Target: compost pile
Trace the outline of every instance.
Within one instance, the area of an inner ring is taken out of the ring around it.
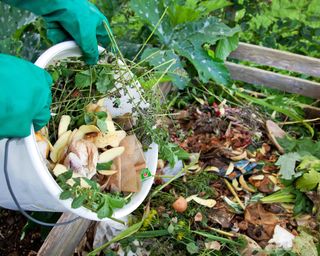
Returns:
[[[207,192],[186,189],[186,201],[191,202],[190,192],[197,193],[203,198],[214,198],[215,204],[209,206],[204,210],[195,213],[189,224],[193,226],[205,220],[205,226],[231,232],[229,236],[234,237],[243,234],[250,238],[255,242],[253,247],[246,250],[247,255],[251,255],[255,249],[267,248],[292,248],[292,241],[304,228],[316,232],[318,227],[317,214],[307,214],[313,201],[314,206],[318,206],[319,198],[316,191],[302,193],[305,189],[296,190],[299,186],[299,179],[296,182],[296,187],[283,185],[284,176],[281,158],[286,156],[279,156],[284,150],[274,139],[273,133],[281,130],[277,125],[270,121],[266,122],[255,109],[248,107],[228,107],[224,102],[219,105],[215,104],[210,105],[206,103],[200,106],[193,106],[186,110],[177,112],[174,116],[174,120],[170,126],[171,139],[189,153],[199,153],[197,163],[187,168],[183,183],[187,185],[193,179],[207,173],[215,173],[218,177],[211,177],[207,184],[212,190],[213,196],[208,196]],[[302,231],[301,241],[308,238],[308,234]],[[320,161],[315,158],[313,162],[308,162],[314,165]],[[297,245],[300,241],[296,239],[295,247]],[[304,177],[300,178],[300,185]],[[314,147],[318,146],[310,142]],[[300,166],[300,170],[306,167]],[[316,181],[312,188],[316,187]],[[173,192],[177,192],[173,186]],[[282,132],[281,137],[285,136]]]
[[[157,186],[149,201],[147,216],[138,232],[120,242],[121,246],[117,245],[110,248],[109,251],[137,251],[141,254],[160,255],[181,255],[192,254],[197,255],[201,252],[225,252],[229,255],[269,255],[270,251],[279,252],[289,249],[299,254],[308,252],[316,256],[316,242],[319,237],[318,229],[319,197],[315,189],[318,181],[307,190],[302,188],[307,171],[297,172],[305,169],[302,158],[299,165],[293,166],[296,173],[288,180],[287,175],[288,165],[284,169],[282,161],[291,162],[287,155],[293,154],[286,145],[289,139],[277,124],[264,119],[253,107],[231,107],[222,102],[220,105],[206,103],[173,113],[171,120],[166,120],[172,141],[190,153],[190,160],[171,167],[159,161],[156,184],[163,185],[161,192]],[[317,148],[318,144],[310,142],[312,146]],[[314,166],[320,160],[313,159]],[[300,145],[300,141],[291,140]],[[170,178],[175,177],[168,184]],[[135,216],[140,215],[136,211]]]
[[[319,238],[319,225],[317,219],[319,215],[319,195],[315,189],[319,181],[304,182],[311,171],[305,166],[317,168],[319,161],[317,153],[318,144],[311,141],[307,142],[291,138],[274,122],[267,120],[253,107],[231,107],[223,102],[218,105],[205,103],[190,106],[189,109],[176,111],[169,116],[158,121],[158,125],[168,128],[172,142],[177,144],[189,153],[189,161],[177,161],[173,167],[167,162],[159,159],[155,185],[145,205],[140,207],[129,219],[135,223],[130,229],[130,236],[126,237],[127,231],[123,231],[123,236],[119,236],[119,243],[104,243],[117,234],[112,228],[101,223],[89,230],[77,249],[78,252],[85,253],[90,251],[121,255],[132,253],[139,255],[219,255],[278,255],[276,253],[287,253],[289,249],[295,255],[317,255],[316,244]],[[303,155],[302,150],[307,146],[313,149],[313,158],[308,154]],[[298,151],[302,157],[293,161],[299,162],[290,167],[290,162]],[[291,167],[292,175],[287,174]],[[287,146],[291,140],[291,149]],[[139,223],[136,219],[142,219]]]

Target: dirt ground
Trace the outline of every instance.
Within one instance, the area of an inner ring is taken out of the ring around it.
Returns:
[[[22,256],[26,255],[29,256],[36,255],[43,242],[41,237],[40,228],[35,226],[31,230],[27,232],[24,238],[20,240],[22,230],[24,226],[27,222],[26,218],[18,212],[4,209],[0,209],[0,256]]]

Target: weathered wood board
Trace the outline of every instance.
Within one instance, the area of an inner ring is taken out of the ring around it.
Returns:
[[[320,83],[315,82],[293,77],[272,72],[256,68],[246,66],[229,62],[226,62],[226,65],[229,70],[231,74],[231,77],[235,80],[243,81],[247,83],[258,85],[263,85],[272,88],[277,89],[288,92],[302,95],[317,99],[320,98]]]
[[[93,221],[81,218],[76,221],[70,224],[61,226],[57,226],[53,228],[49,234],[38,252],[37,256],[50,256],[48,255],[57,256],[70,256],[74,254],[74,250],[80,242],[89,227]],[[68,221],[73,219],[77,217],[77,216],[71,213],[63,213],[58,222],[59,223]]]
[[[248,61],[263,65],[265,65],[278,68],[305,74],[316,77],[320,77],[320,59],[310,57],[273,49],[255,45],[244,43],[239,43],[239,47],[235,51],[230,54],[230,57],[235,59]]]

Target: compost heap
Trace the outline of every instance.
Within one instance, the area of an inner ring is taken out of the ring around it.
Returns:
[[[319,200],[315,192],[302,193],[290,187],[284,187],[280,180],[278,159],[283,150],[280,145],[276,142],[274,134],[283,138],[286,134],[273,121],[266,121],[253,107],[229,107],[223,101],[220,105],[214,104],[210,106],[206,103],[200,106],[192,106],[187,110],[179,111],[173,115],[174,120],[168,122],[172,140],[189,153],[200,153],[198,162],[189,167],[184,178],[186,185],[196,173],[207,172],[212,172],[221,177],[208,181],[215,194],[214,198],[216,203],[207,208],[206,214],[198,213],[194,216],[194,223],[208,218],[208,226],[231,232],[230,234],[242,234],[254,240],[254,249],[274,246],[286,249],[291,248],[294,237],[300,234],[298,227],[302,225],[313,232],[318,226],[315,215],[305,213],[312,200],[315,206]],[[278,200],[276,191],[283,193]],[[202,192],[202,198],[206,198],[206,192]],[[193,198],[189,196],[186,201],[190,202]],[[246,255],[254,252],[250,248]],[[285,203],[296,203],[294,205]]]
[[[205,103],[199,106],[191,106],[186,110],[175,111],[170,117],[162,117],[158,124],[169,131],[172,141],[190,153],[190,161],[178,162],[172,167],[159,158],[155,186],[147,203],[134,212],[132,219],[141,221],[132,226],[130,237],[126,237],[104,249],[104,253],[115,253],[119,255],[134,253],[138,255],[238,255],[279,255],[274,253],[290,250],[302,256],[317,255],[316,242],[319,237],[317,217],[317,213],[310,210],[310,205],[319,206],[319,198],[316,191],[304,193],[281,183],[281,172],[277,163],[284,149],[276,143],[275,137],[286,135],[277,124],[263,118],[256,109],[249,107],[229,107],[223,102],[218,105]],[[100,223],[90,229],[76,250],[82,253],[89,252],[110,240],[117,232],[104,223]],[[271,250],[280,250],[271,254]]]

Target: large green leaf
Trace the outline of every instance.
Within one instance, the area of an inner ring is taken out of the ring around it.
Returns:
[[[226,85],[230,83],[231,79],[229,73],[222,60],[214,59],[208,55],[208,53],[201,47],[196,47],[189,42],[185,42],[184,44],[177,45],[173,48],[181,55],[187,58],[195,67],[202,82],[207,82],[211,79],[215,81],[220,84]]]
[[[213,17],[207,17],[209,18],[204,18],[197,21],[187,23],[178,25],[174,29],[174,33],[170,42],[170,45],[174,46],[178,42],[182,42],[187,41],[191,42],[194,46],[203,48],[201,47],[206,43],[214,45],[218,40],[228,37],[232,37],[236,33],[240,32],[240,27],[231,28],[224,24],[220,22],[217,18]]]
[[[156,67],[156,71],[163,72],[167,71],[167,75],[171,80],[176,87],[183,90],[188,83],[190,79],[187,73],[184,69],[180,60],[179,56],[177,56],[173,50],[161,50],[157,48],[150,48],[145,50],[141,58],[142,60],[146,60],[150,65]]]
[[[240,31],[240,27],[230,28],[214,17],[208,17],[187,22],[185,22],[187,14],[191,12],[186,8],[194,7],[197,1],[193,0],[188,0],[188,5],[180,8],[183,12],[181,18],[177,17],[169,19],[170,15],[180,16],[175,10],[178,5],[172,5],[172,1],[165,2],[169,7],[169,16],[164,16],[159,26],[156,26],[160,19],[161,15],[164,11],[165,4],[158,0],[153,1],[131,0],[131,5],[133,9],[144,21],[148,23],[155,32],[164,48],[173,49],[175,53],[188,59],[193,64],[197,71],[202,82],[207,82],[211,79],[220,84],[226,85],[230,83],[230,75],[223,62],[218,59],[214,59],[208,55],[207,51],[203,49],[204,44],[211,45],[215,45],[220,40],[227,38],[232,38],[233,43],[235,35]],[[192,19],[199,16],[197,14],[191,17]],[[176,23],[181,23],[176,26],[173,25]]]
[[[230,53],[235,50],[238,46],[239,39],[238,38],[238,33],[230,37],[229,37],[219,40],[219,42],[218,42],[215,54],[215,57],[220,59],[225,60]]]
[[[187,22],[193,21],[199,19],[201,16],[201,11],[199,10],[194,9],[192,6],[188,6],[186,5],[182,6],[177,4],[175,4],[169,9],[168,13],[169,19],[170,17],[171,24],[176,25]]]
[[[168,10],[168,15],[170,19],[172,25],[176,26],[175,25],[187,22],[194,21],[207,16],[213,11],[218,9],[223,8],[232,4],[231,2],[224,0],[217,0],[213,1],[209,0],[208,1],[198,0],[193,0],[177,1],[173,0],[168,2],[172,4]]]
[[[207,82],[211,79],[221,84],[226,85],[230,83],[230,76],[228,71],[224,65],[224,63],[217,59],[212,59],[203,48],[204,44],[214,45],[217,41],[228,37],[232,37],[241,30],[239,27],[231,28],[222,23],[217,19],[213,17],[209,17],[196,21],[183,24],[177,26],[170,42],[170,46],[177,51],[176,52],[185,57],[194,65],[198,72],[200,78],[203,82]]]
[[[204,9],[204,13],[207,14],[218,9],[226,7],[231,5],[233,4],[229,1],[225,0],[219,0],[211,1],[213,0],[209,0],[205,1],[201,1],[199,4],[199,8]]]
[[[130,5],[133,10],[137,13],[139,17],[143,19],[143,21],[150,25],[152,30],[155,29],[155,33],[160,39],[164,44],[167,44],[170,40],[172,32],[172,28],[170,24],[169,19],[166,17],[162,20],[160,24],[158,24],[161,18],[161,17],[165,10],[164,6],[160,0],[131,0]]]
[[[320,173],[315,170],[312,170],[307,173],[305,173],[302,177],[298,178],[297,183],[296,181],[297,188],[304,192],[310,191],[315,188],[317,187],[317,186],[320,182]]]

